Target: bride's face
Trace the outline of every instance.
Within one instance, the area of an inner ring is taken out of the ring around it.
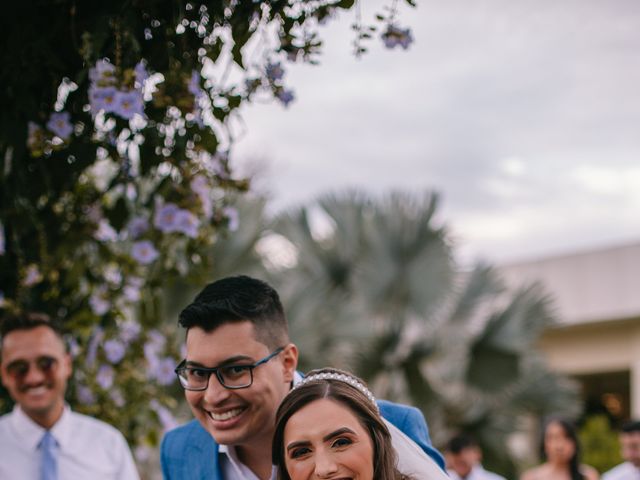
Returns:
[[[361,425],[357,417],[344,405],[329,399],[321,399],[308,404],[292,415],[285,426],[284,433],[285,466],[291,480],[338,479],[362,480],[373,480],[373,444],[366,428]]]

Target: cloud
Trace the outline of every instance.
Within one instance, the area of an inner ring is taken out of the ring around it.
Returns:
[[[377,193],[397,187],[417,191],[434,188],[442,193],[444,217],[470,253],[497,259],[564,248],[640,237],[637,215],[640,193],[637,160],[640,156],[640,96],[636,95],[640,77],[637,53],[640,49],[640,3],[633,0],[568,0],[561,2],[482,0],[477,2],[421,0],[416,10],[404,10],[399,19],[412,28],[416,41],[408,51],[385,51],[375,38],[369,54],[357,61],[350,54],[352,16],[346,15],[322,31],[326,48],[319,67],[292,66],[287,73],[297,99],[286,112],[277,106],[257,105],[243,111],[248,131],[238,145],[232,161],[268,156],[272,174],[270,183],[279,207],[306,200],[322,192],[354,185]],[[366,2],[363,16],[372,15],[381,2]]]

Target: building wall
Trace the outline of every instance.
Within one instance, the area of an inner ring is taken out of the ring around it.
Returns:
[[[553,297],[560,323],[543,334],[540,345],[553,369],[571,375],[581,375],[625,371],[630,371],[630,410],[633,417],[640,418],[640,243],[637,244],[505,265],[499,269],[510,286],[515,287],[534,281],[540,281]]]

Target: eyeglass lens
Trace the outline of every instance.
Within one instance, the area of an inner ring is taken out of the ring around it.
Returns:
[[[220,367],[216,369],[215,374],[223,385],[229,387],[243,387],[251,385],[252,381],[252,366],[248,365],[236,365],[230,366]],[[209,380],[209,376],[214,372],[208,369],[203,369],[195,367],[186,367],[180,371],[181,383],[188,388],[197,389],[206,389]]]
[[[31,367],[32,362],[29,362],[25,360],[18,360],[10,363],[7,367],[7,372],[12,376],[16,378],[21,378],[27,375]],[[57,359],[49,356],[40,356],[33,362],[38,370],[44,374],[51,374],[57,365]]]

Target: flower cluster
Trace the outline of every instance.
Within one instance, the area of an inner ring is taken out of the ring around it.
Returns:
[[[31,91],[42,90],[37,102],[22,98],[6,111],[7,119],[28,119],[1,134],[3,156],[10,167],[0,179],[0,190],[11,188],[12,201],[0,207],[0,266],[3,273],[0,288],[0,303],[4,308],[19,309],[35,307],[60,316],[73,336],[73,353],[79,366],[69,392],[83,412],[108,420],[122,430],[133,445],[155,445],[158,431],[172,426],[174,367],[179,355],[172,340],[162,332],[165,289],[179,279],[200,280],[214,271],[213,245],[221,231],[237,231],[240,220],[233,199],[250,187],[247,179],[235,179],[228,164],[234,138],[233,120],[254,94],[288,107],[296,96],[286,84],[286,62],[315,62],[322,46],[316,29],[351,2],[293,0],[285,2],[243,1],[184,6],[177,26],[174,11],[160,9],[150,13],[145,2],[132,6],[124,16],[87,8],[77,12],[77,26],[92,25],[92,29],[76,32],[78,59],[60,55],[59,43],[67,41],[67,32],[61,37],[54,21],[39,25],[44,35],[24,35],[25,39],[49,38],[57,40],[37,45],[56,68],[40,70],[43,74],[30,79]],[[24,81],[18,72],[5,80],[13,83]],[[243,48],[254,39],[259,51]],[[151,412],[141,407],[156,399]]]
[[[61,149],[70,142],[74,129],[69,112],[61,111],[63,112],[55,112],[51,114],[46,124],[44,129],[35,122],[28,122],[27,147],[33,156],[37,157],[50,152]]]
[[[391,24],[387,27],[386,31],[381,34],[381,38],[385,46],[390,49],[400,46],[406,50],[413,41],[413,37],[410,28],[403,29],[395,25]]]
[[[182,209],[172,203],[166,203],[156,211],[154,218],[154,226],[163,233],[172,233],[176,232],[184,234],[193,239],[197,236],[200,223],[197,217],[190,210]]]
[[[126,72],[130,78],[133,72],[134,85],[125,85],[116,77],[116,67],[106,59],[98,60],[94,67],[89,70],[89,76],[91,83],[88,90],[89,101],[91,111],[94,116],[101,112],[113,114],[125,119],[132,119],[136,114],[144,116],[144,107],[143,90],[145,82],[149,76],[143,60],[139,61],[132,71]]]

